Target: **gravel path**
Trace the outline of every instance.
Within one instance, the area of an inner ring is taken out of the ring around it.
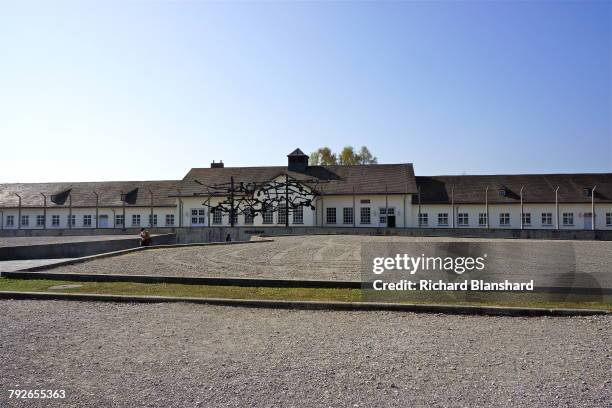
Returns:
[[[549,407],[606,407],[612,400],[612,317],[517,318],[378,312],[289,311],[180,304],[124,304],[51,301],[0,301],[0,406],[43,406],[42,402],[7,400],[8,389],[65,389],[68,397],[62,402],[45,400],[44,406],[83,407],[115,406],[119,407],[316,406],[396,406],[485,407],[496,406]]]
[[[579,271],[590,274],[598,280],[603,287],[612,287],[612,270],[610,264],[612,257],[612,242],[584,241],[549,241],[460,239],[365,236],[320,235],[322,236],[274,237],[274,242],[240,245],[206,246],[151,250],[52,269],[56,272],[122,274],[145,274],[175,276],[205,276],[252,277],[337,280],[361,280],[361,243],[382,242],[448,241],[491,242],[503,254],[500,259],[507,262],[508,271],[498,274],[504,279],[510,276],[517,281],[527,281],[534,278],[533,271],[538,269],[539,260],[551,259],[551,253],[546,247],[557,248],[561,257],[567,250],[568,245],[574,245]],[[518,256],[515,249],[518,243],[526,251],[541,248],[541,255],[524,256],[520,259],[512,259]],[[556,277],[541,278],[536,284],[543,286],[565,286],[565,282],[555,282]],[[522,269],[516,266],[518,261],[531,264]],[[576,282],[568,281],[567,287]]]

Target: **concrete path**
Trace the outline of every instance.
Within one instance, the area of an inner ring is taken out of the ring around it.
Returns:
[[[16,271],[31,267],[38,266],[54,264],[60,262],[69,260],[75,258],[63,258],[61,259],[47,259],[25,260],[0,261],[0,272],[9,272]]]

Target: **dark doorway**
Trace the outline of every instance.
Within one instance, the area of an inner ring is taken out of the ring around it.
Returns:
[[[396,219],[395,215],[389,215],[387,218],[387,227],[394,228],[396,227]]]

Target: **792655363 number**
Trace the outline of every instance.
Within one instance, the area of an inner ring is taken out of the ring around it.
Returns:
[[[64,399],[66,395],[65,390],[36,389],[35,390],[15,389],[9,389],[9,398],[24,399]]]

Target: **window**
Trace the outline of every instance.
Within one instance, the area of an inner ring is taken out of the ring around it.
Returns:
[[[326,223],[329,224],[336,224],[336,208],[332,207],[326,209]]]
[[[69,217],[69,225],[71,226],[75,226],[76,224],[76,215],[72,214]]]
[[[500,226],[509,226],[510,224],[510,214],[508,213],[500,213],[499,218],[499,222]]]
[[[303,208],[301,205],[293,210],[293,224],[303,224],[303,219],[304,221],[303,214]]]
[[[174,214],[166,214],[165,219],[165,225],[168,226],[173,226],[174,224]]]
[[[124,224],[124,215],[120,214],[117,214],[115,217],[115,225],[118,226],[123,226]]]
[[[191,209],[191,224],[194,225],[202,225],[206,224],[206,214],[204,209]]]
[[[370,199],[361,199],[360,202],[362,204],[370,204],[371,200],[370,202]]]
[[[574,214],[572,213],[563,213],[563,225],[570,226],[574,225]]]
[[[363,224],[367,225],[371,224],[371,211],[370,207],[361,207],[360,210],[360,223]]]
[[[500,197],[505,197],[506,195],[506,189],[500,189],[499,188],[498,193]]]
[[[60,216],[58,215],[52,215],[52,226],[58,227],[60,224]]]
[[[133,214],[132,217],[132,226],[140,226],[140,224],[141,218],[139,214]]]
[[[287,220],[287,212],[286,203],[282,202],[283,203],[279,203],[278,212],[277,223],[280,224],[285,225]]]
[[[29,216],[27,215],[22,215],[21,218],[21,225],[24,226],[28,226],[29,224]]]
[[[441,226],[448,226],[448,213],[439,213],[438,216],[438,225]]]
[[[487,213],[479,213],[479,226],[487,226]]]
[[[531,214],[529,213],[523,213],[522,215],[522,219],[523,225],[531,225]]]
[[[379,218],[379,222],[382,224],[387,224],[387,215],[390,216],[394,216],[394,211],[395,209],[391,207],[380,207],[379,210],[380,215]]]
[[[233,222],[234,225],[237,225],[238,223],[238,214],[236,210],[234,208],[234,211],[229,214],[231,218],[231,221],[229,222]]]
[[[419,216],[419,225],[422,226],[427,226],[428,224],[428,213],[420,213]]]
[[[552,226],[552,213],[542,213],[542,225],[545,226]]]
[[[610,213],[606,213],[606,226],[612,226],[612,213],[608,212]]]
[[[6,218],[6,225],[9,226],[14,226],[14,216],[12,215],[8,215]]]
[[[83,218],[83,226],[91,226],[92,224],[92,216],[90,215],[84,215]]]
[[[353,224],[354,218],[353,208],[351,207],[346,207],[344,208],[343,209],[343,224]]]
[[[248,208],[244,210],[244,219],[245,219],[244,223],[247,225],[252,225],[254,222],[254,218],[252,209]]]
[[[44,226],[45,224],[45,216],[43,215],[37,215],[36,220],[36,225],[39,226]]]
[[[213,217],[213,221],[212,219],[213,224],[222,224],[222,210],[218,208],[214,208],[212,211]]]
[[[591,197],[592,195],[592,188],[583,188],[583,192],[586,197]]]
[[[157,226],[157,222],[158,218],[157,219],[157,214],[149,214],[148,219],[149,217],[149,226]]]
[[[457,217],[457,221],[459,226],[465,226],[469,225],[469,218],[468,213],[458,213]]]
[[[271,210],[267,209],[263,211],[262,216],[263,220],[263,224],[272,224],[273,222],[273,213]]]

